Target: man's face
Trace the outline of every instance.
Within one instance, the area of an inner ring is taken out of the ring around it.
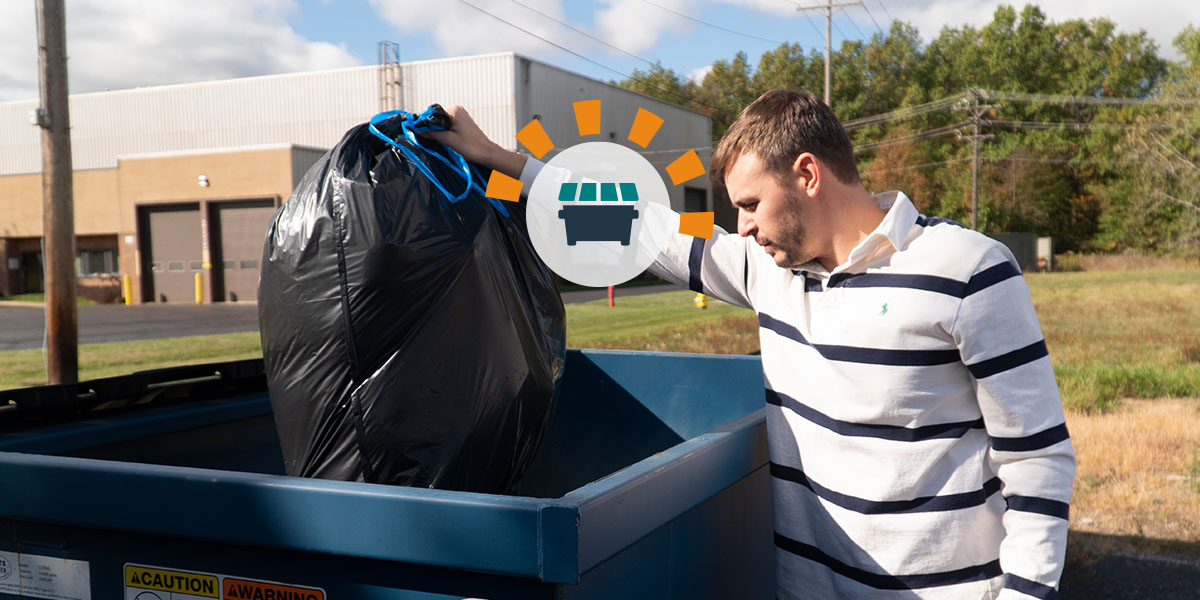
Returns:
[[[776,175],[766,170],[763,162],[755,154],[741,154],[726,171],[725,182],[732,203],[738,211],[738,232],[740,236],[751,237],[772,257],[779,267],[794,268],[812,260],[816,253],[805,247],[807,239],[803,223],[808,199],[799,187],[781,182]]]

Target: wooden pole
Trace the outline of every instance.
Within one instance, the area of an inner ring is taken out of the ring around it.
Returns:
[[[78,381],[77,319],[75,257],[76,251],[73,206],[73,169],[71,151],[64,5],[62,0],[36,0],[39,52],[40,106],[37,115],[37,124],[42,128],[43,230],[43,266],[45,287],[48,383],[53,384],[73,383]]]

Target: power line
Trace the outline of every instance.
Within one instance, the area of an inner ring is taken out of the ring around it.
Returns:
[[[989,120],[990,124],[1013,128],[1047,130],[1057,129],[1074,130],[1121,130],[1140,125],[1132,123],[1107,123],[1085,122],[1049,122],[1002,120]],[[1170,126],[1148,126],[1153,129],[1174,129]]]
[[[785,44],[786,42],[764,38],[730,29],[700,20],[683,13],[674,10],[660,5],[649,0],[641,0],[645,3],[694,22],[726,32],[744,37],[772,43],[777,44]]]
[[[886,113],[878,114],[847,121],[843,125],[846,130],[850,131],[871,125],[908,118],[915,116],[949,108],[963,99],[964,94],[960,93],[956,95],[914,106],[899,109]]]
[[[522,31],[527,35],[535,37],[566,53],[576,56],[606,70],[618,74],[626,79],[634,80],[634,82],[647,82],[647,79],[635,77],[594,60],[558,43],[549,40],[521,26],[507,20],[470,3],[466,0],[457,0],[464,4],[500,22],[510,26],[510,28]],[[655,89],[675,97],[684,102],[694,102],[700,106],[713,111],[713,107],[697,102],[694,98],[686,97],[673,90],[669,90],[653,83]]]
[[[871,20],[875,25],[878,30],[886,37],[887,31],[883,30],[875,19],[864,1],[864,3],[860,5],[863,9],[868,15]]]
[[[859,33],[862,39],[865,41],[869,38],[861,29],[849,14],[849,13],[843,10],[843,13],[849,21]],[[858,6],[862,6],[861,2]]]
[[[862,145],[853,147],[855,152],[863,152],[901,143],[931,139],[956,133],[962,127],[966,126],[968,122],[960,122],[958,123],[913,134]]]
[[[642,61],[652,66],[655,64],[652,61],[618,47],[604,40],[590,34],[567,23],[549,15],[538,9],[518,0],[509,0],[515,3],[541,15],[546,18],[566,27],[589,38],[599,42],[610,48]]]
[[[849,39],[849,36],[847,36],[836,22],[832,22],[833,27],[837,30],[842,37],[843,38],[843,42]]]
[[[891,16],[885,5],[884,5],[882,0],[876,0],[877,2],[884,11],[888,18],[894,23],[895,19]]]
[[[812,31],[816,31],[817,37],[825,37],[821,32],[821,28],[818,28],[817,23],[810,17],[808,13],[802,11],[800,14],[803,14],[804,18],[809,20],[809,25],[812,25]],[[801,6],[793,2],[791,3],[804,9],[804,6]]]
[[[867,171],[863,171],[864,176],[877,173],[885,173],[910,170],[927,168],[965,162],[972,160],[971,158],[961,158],[920,164],[883,169],[876,169]]]
[[[995,100],[1015,102],[1035,102],[1057,104],[1114,105],[1200,105],[1200,98],[1182,98],[1174,100],[1086,96],[1040,94],[987,90],[975,90],[989,100]]]

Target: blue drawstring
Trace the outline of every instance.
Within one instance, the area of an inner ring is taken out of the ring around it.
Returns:
[[[381,132],[376,125],[394,117],[401,117],[400,128],[405,139],[414,146],[421,147],[416,138],[416,134],[446,129],[431,120],[437,108],[433,105],[418,115],[401,110],[388,111],[372,116],[367,127],[371,133],[402,152],[443,194],[453,204],[465,198],[473,188],[506,217],[510,216],[507,210],[498,200],[486,197],[484,188],[474,178],[482,182],[483,178],[475,168],[467,162],[463,156],[451,148],[442,146],[455,159],[456,165],[438,152],[427,152],[452,169],[462,172],[466,186],[462,192],[456,196],[451,194],[418,156],[412,150]]]

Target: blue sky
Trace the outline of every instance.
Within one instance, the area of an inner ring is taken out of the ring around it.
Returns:
[[[512,50],[605,81],[648,65],[610,46],[663,64],[681,74],[700,76],[712,62],[745,50],[754,65],[762,53],[785,41],[823,49],[823,25],[819,10],[803,15],[795,7],[814,4],[815,0],[235,0],[66,0],[72,93],[376,64],[378,40],[397,41],[404,61]],[[946,25],[987,24],[1000,0],[863,0],[865,5],[839,9],[834,18],[833,42],[873,35],[896,19],[914,24],[927,41]],[[1200,3],[1177,0],[1088,0],[1044,0],[1038,3],[1052,20],[1105,17],[1114,20],[1122,31],[1146,30],[1168,58],[1178,58],[1169,43],[1185,23],[1200,23]],[[36,41],[33,0],[0,0],[0,101],[32,99],[37,96]],[[482,9],[584,56],[594,63],[574,56],[478,10]],[[731,33],[691,21],[670,10],[744,34]],[[530,7],[587,33],[582,35],[534,11]]]

